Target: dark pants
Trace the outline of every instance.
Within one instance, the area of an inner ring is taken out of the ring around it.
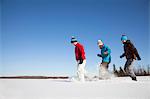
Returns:
[[[101,66],[104,66],[107,70],[109,66],[109,63],[105,62],[100,63],[103,65]]]
[[[132,59],[127,59],[126,63],[125,64],[124,69],[127,74],[128,75],[132,78],[136,77],[136,76],[133,70],[133,64],[134,60]]]

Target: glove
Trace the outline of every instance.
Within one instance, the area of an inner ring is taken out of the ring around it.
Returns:
[[[80,59],[79,62],[79,64],[82,64],[83,63],[83,59]]]
[[[140,56],[139,58],[138,56],[137,60],[141,60]]]
[[[101,54],[97,54],[98,57],[102,57],[102,55]]]
[[[104,52],[104,55],[108,55],[108,52]]]
[[[123,58],[122,54],[120,57],[121,58]]]

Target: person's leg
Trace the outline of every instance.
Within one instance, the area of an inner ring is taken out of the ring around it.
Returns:
[[[108,63],[104,62],[102,62],[99,69],[99,78],[102,79],[108,79],[109,75],[108,70]]]
[[[131,65],[129,67],[129,75],[131,76],[132,80],[133,80],[137,81],[136,76],[134,72],[133,67],[134,59],[131,63]]]
[[[84,82],[85,78],[84,80],[85,73],[85,69],[86,61],[85,59],[82,64],[78,64],[77,73],[78,77],[80,81]]]
[[[134,60],[133,59],[129,59],[126,61],[125,68],[124,69],[128,76],[129,75],[132,79],[132,80],[136,80],[136,76],[133,70],[133,64]]]
[[[109,63],[108,62],[106,67],[108,71],[109,65]]]
[[[127,75],[129,75],[129,73],[128,66],[131,65],[131,62],[128,58],[125,64],[124,69],[124,70]]]

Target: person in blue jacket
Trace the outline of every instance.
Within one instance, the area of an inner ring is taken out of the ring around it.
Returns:
[[[102,61],[100,65],[99,72],[99,76],[100,80],[102,78],[103,79],[107,78],[105,79],[109,78],[109,75],[108,68],[111,61],[111,54],[110,56],[111,52],[111,49],[102,42],[102,40],[98,40],[98,43],[97,43],[99,47],[101,50],[101,54],[97,54],[97,56],[102,58]]]

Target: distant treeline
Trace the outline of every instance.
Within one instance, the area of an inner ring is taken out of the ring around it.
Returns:
[[[150,65],[145,66],[148,68],[141,67],[143,66],[138,66],[138,67],[134,69],[135,74],[138,76],[150,76]],[[116,65],[114,63],[113,66],[113,73],[117,76],[119,77],[128,76],[122,67],[119,67],[119,70],[116,69]]]
[[[65,76],[67,77],[63,76],[54,77],[40,76],[7,76],[3,77],[0,77],[0,79],[68,79],[70,77]]]

